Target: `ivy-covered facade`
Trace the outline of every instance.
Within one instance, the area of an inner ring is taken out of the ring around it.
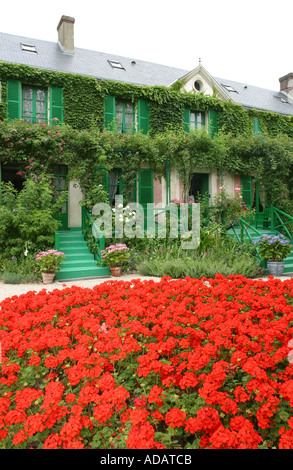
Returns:
[[[292,98],[280,93],[275,101],[264,96],[264,109],[233,101],[232,94],[241,95],[243,90],[211,77],[201,65],[189,73],[152,64],[142,64],[138,61],[124,61],[120,58],[103,57],[104,61],[100,71],[87,75],[88,69],[82,69],[82,64],[67,72],[68,62],[84,55],[86,60],[88,51],[68,49],[68,44],[55,44],[56,54],[48,63],[37,63],[42,57],[42,47],[49,49],[50,45],[27,38],[13,37],[20,50],[16,58],[0,52],[0,153],[2,182],[10,180],[19,188],[24,174],[51,171],[56,188],[60,191],[68,189],[69,197],[62,216],[63,228],[81,226],[80,200],[84,198],[93,203],[96,188],[101,184],[112,204],[116,196],[122,193],[127,201],[134,200],[144,205],[150,202],[167,203],[174,199],[196,199],[198,194],[209,196],[211,202],[221,184],[230,191],[242,184],[245,202],[259,211],[267,204],[288,201],[287,211],[291,200],[293,116]],[[30,46],[29,50],[23,50],[22,45]],[[65,19],[60,26],[67,27]]]

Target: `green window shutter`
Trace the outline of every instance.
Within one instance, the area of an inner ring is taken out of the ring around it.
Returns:
[[[210,134],[212,138],[218,131],[218,115],[217,111],[213,110],[209,110],[208,113],[209,130],[209,134]]]
[[[190,132],[190,109],[185,107],[183,113],[183,117],[184,131],[189,132]]]
[[[105,99],[104,110],[105,114],[104,115],[104,127],[110,130],[114,131],[115,129],[115,97],[111,95],[108,95]]]
[[[63,117],[63,89],[59,87],[50,86],[50,122],[51,124],[53,118],[58,118],[59,122],[63,122],[64,118]]]
[[[148,203],[153,203],[153,171],[149,169],[142,169],[139,173],[139,203],[143,205],[145,205]]]
[[[18,80],[7,80],[7,116],[9,120],[17,119],[21,118],[21,82]]]
[[[252,208],[252,177],[248,175],[241,175],[241,184],[243,201],[244,201],[246,206],[250,209]]]
[[[259,120],[260,119],[254,118],[253,123],[253,127],[255,135],[256,134],[261,134],[261,128]]]
[[[147,204],[149,203],[153,203],[153,171],[149,169],[143,169],[139,171],[139,202],[143,208],[144,212],[144,224],[145,230],[147,227]]]
[[[149,131],[149,103],[147,100],[143,99],[138,99],[138,131],[140,131],[144,134],[147,134]]]

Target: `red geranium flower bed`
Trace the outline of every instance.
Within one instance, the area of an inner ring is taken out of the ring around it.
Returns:
[[[131,282],[109,281],[90,289],[76,287],[29,293],[4,300],[0,305],[0,336],[2,359],[0,367],[0,448],[29,448],[170,449],[197,448],[228,449],[293,448],[293,365],[290,360],[290,341],[293,337],[293,280],[282,281],[272,278],[267,281],[246,279],[241,276],[232,276],[228,279],[219,275],[216,279],[197,279],[173,280],[164,277],[161,282],[135,280]]]

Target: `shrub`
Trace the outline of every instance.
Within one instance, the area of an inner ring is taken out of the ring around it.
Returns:
[[[204,254],[194,259],[183,258],[181,259],[168,259],[166,260],[156,259],[142,263],[138,267],[139,272],[143,275],[162,277],[163,276],[169,276],[176,279],[188,277],[201,279],[203,277],[209,277],[213,278],[218,274],[226,276],[239,274],[249,278],[256,277],[260,272],[260,268],[256,260],[248,255],[240,255],[234,259],[224,258],[221,259],[210,257]]]
[[[3,274],[3,280],[4,284],[20,284],[22,281],[22,275],[17,273],[13,273],[5,271]]]
[[[40,279],[40,275],[36,268],[34,255],[29,255],[25,256],[6,258],[3,255],[0,262],[0,275],[5,283],[23,283],[34,282]],[[13,279],[15,280],[13,282],[9,282]],[[14,274],[14,276],[11,275]]]
[[[45,250],[52,247],[54,243],[54,233],[57,231],[60,224],[57,219],[67,194],[57,197],[51,184],[48,177],[44,176],[37,181],[31,178],[25,181],[23,188],[18,194],[14,189],[11,183],[1,183],[0,194],[0,218],[1,222],[0,239],[0,244],[1,248],[7,255],[19,257],[23,254],[28,245],[30,251],[36,252],[41,250]]]

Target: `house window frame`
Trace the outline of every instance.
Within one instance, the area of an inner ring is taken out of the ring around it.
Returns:
[[[21,115],[23,120],[29,123],[34,124],[40,121],[47,124],[48,122],[48,89],[45,87],[23,83],[21,89],[22,93],[21,94]],[[43,117],[38,116],[37,111],[37,101],[44,102],[45,106],[45,112]],[[32,116],[25,115],[24,104],[25,101],[32,101]],[[32,93],[32,99],[25,98],[25,88],[31,89]],[[44,92],[45,96],[44,100],[37,99],[37,90]]]
[[[134,134],[136,131],[136,108],[135,104],[129,101],[123,100],[119,100],[115,99],[115,111],[116,131],[117,133],[126,134]],[[126,118],[127,114],[132,116],[131,125],[127,122]],[[128,111],[126,107],[131,106],[131,112]],[[118,109],[121,104],[122,110]],[[118,114],[122,115],[120,120]]]
[[[191,109],[190,114],[190,129],[193,130],[197,129],[198,130],[203,129],[201,128],[205,127],[205,113],[201,111],[192,111]]]

